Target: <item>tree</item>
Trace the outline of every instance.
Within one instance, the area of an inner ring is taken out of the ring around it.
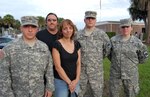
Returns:
[[[20,29],[21,24],[19,20],[16,19],[13,24],[13,28],[18,29]]]
[[[141,19],[145,22],[145,26],[147,35],[146,42],[149,43],[150,43],[150,0],[130,0],[131,2],[131,8],[130,6],[129,11],[132,11],[130,13],[132,17],[134,17],[135,20],[140,19]]]
[[[61,23],[64,19],[65,18],[60,18],[59,16],[58,21],[58,23]]]
[[[132,3],[129,9],[128,9],[131,16],[133,20],[144,20],[145,21],[147,17],[147,11],[145,10],[141,10],[137,8],[137,6]]]
[[[45,27],[45,18],[41,16],[37,16],[38,20],[39,28],[41,29]]]
[[[0,26],[1,28],[3,24],[3,20],[1,16],[0,17]]]
[[[8,25],[8,28],[13,26],[15,21],[14,17],[12,15],[8,14],[3,17],[3,22],[4,26],[6,26],[7,27]]]
[[[38,20],[39,28],[41,29],[45,28],[46,24],[45,26],[46,22],[45,24],[45,18],[41,16],[37,16]],[[64,18],[59,18],[58,16],[58,24],[61,23],[62,20],[64,20]]]
[[[128,9],[131,16],[134,22],[134,20],[139,20],[141,20],[139,21],[143,20],[145,25],[145,30],[147,33],[147,24],[148,26],[147,21],[147,11],[146,10],[142,10],[138,9],[138,7],[132,3],[129,9]]]
[[[3,22],[1,15],[0,17],[0,36],[2,34],[2,30]]]

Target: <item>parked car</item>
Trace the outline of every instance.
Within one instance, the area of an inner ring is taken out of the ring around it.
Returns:
[[[5,37],[0,37],[0,49],[1,49],[5,46],[11,41],[15,38]]]

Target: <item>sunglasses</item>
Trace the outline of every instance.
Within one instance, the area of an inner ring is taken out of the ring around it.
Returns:
[[[129,26],[123,26],[120,28],[129,28]]]
[[[52,22],[53,21],[54,22],[58,20],[55,19],[47,19],[48,22]]]

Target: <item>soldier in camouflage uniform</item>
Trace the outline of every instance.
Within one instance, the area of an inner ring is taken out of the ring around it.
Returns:
[[[138,65],[139,63],[143,63],[146,58],[147,60],[148,54],[147,47],[136,37],[133,35],[131,35],[132,27],[132,20],[130,19],[122,19],[121,21],[120,19],[121,26],[120,24],[121,33],[111,38],[112,48],[111,54],[110,57],[111,62],[110,77],[110,97],[119,97],[120,85],[122,84],[124,89],[125,97],[135,97],[137,93],[138,95],[139,89],[139,85],[138,81],[139,77],[138,72]]]
[[[98,14],[94,11],[86,11],[85,13],[85,17],[84,21],[86,25],[85,28],[77,33],[77,38],[81,45],[81,60],[82,58],[81,64],[82,62],[81,69],[81,82],[81,92],[79,93],[79,97],[85,97],[85,92],[86,92],[88,87],[91,89],[92,93],[93,94],[88,94],[88,97],[102,97],[103,89],[103,58],[109,53],[110,49],[110,42],[109,38],[106,33],[102,30],[95,27],[96,21],[96,14]]]
[[[36,39],[36,34],[38,30],[38,20],[36,17],[30,16],[25,16],[21,18],[22,23],[21,28],[23,35],[22,37],[13,41],[5,47],[3,49],[4,54],[4,58],[0,60],[1,61],[0,70],[0,97],[51,97],[54,90],[53,77],[52,62],[52,58],[48,48],[46,44]],[[46,75],[46,85],[44,85],[44,75]]]

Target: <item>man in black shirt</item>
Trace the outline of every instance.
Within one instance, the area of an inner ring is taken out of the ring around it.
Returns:
[[[42,30],[38,32],[37,33],[36,35],[37,39],[41,40],[42,42],[46,43],[49,48],[49,49],[52,54],[52,48],[53,44],[57,38],[57,34],[58,30],[57,25],[58,27],[58,18],[56,14],[54,13],[49,13],[46,17],[45,22],[46,20],[46,27],[47,25],[46,29]],[[46,80],[44,75],[44,80],[45,78],[44,82],[46,85]],[[54,70],[54,67],[53,68]]]
[[[57,28],[58,24],[58,18],[56,14],[54,13],[49,13],[46,17],[46,21],[45,19],[46,23],[46,27],[47,25],[46,29],[39,31],[36,36],[38,39],[42,41],[48,45],[50,51],[52,51],[52,45],[57,38],[57,34],[58,30]]]

